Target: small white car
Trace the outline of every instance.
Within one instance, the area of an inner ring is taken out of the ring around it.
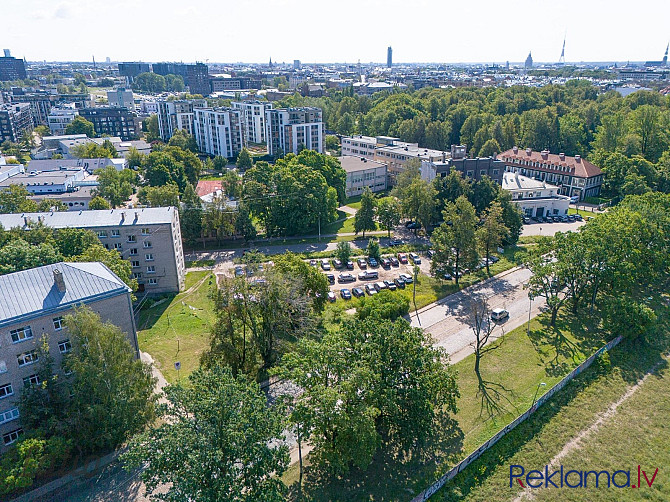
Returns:
[[[509,316],[509,312],[505,309],[497,308],[492,310],[491,315],[491,320],[495,322],[496,321],[501,321],[507,319]]]

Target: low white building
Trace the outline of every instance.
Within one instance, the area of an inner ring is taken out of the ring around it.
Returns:
[[[383,163],[362,157],[350,156],[339,157],[341,164],[346,173],[346,193],[347,197],[352,197],[361,195],[366,186],[373,192],[381,192],[387,189],[387,166]]]
[[[518,205],[525,216],[530,217],[540,217],[550,215],[563,215],[567,214],[570,201],[570,197],[559,194],[559,187],[512,172],[505,172],[503,176],[502,188],[510,192],[512,197],[512,201]]]
[[[347,137],[342,137],[341,144],[342,156],[358,156],[373,159],[375,155],[375,150],[377,145],[377,141],[376,137],[373,137],[358,135]]]
[[[48,127],[53,135],[64,135],[67,127],[79,114],[77,110],[73,107],[64,107],[62,108],[53,108],[51,109],[47,118]]]

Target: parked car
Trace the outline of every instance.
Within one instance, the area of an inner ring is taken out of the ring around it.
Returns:
[[[342,283],[355,282],[356,279],[354,275],[349,273],[340,273],[338,277],[338,282]]]
[[[364,258],[359,258],[357,261],[357,263],[360,269],[364,270],[367,269],[367,263]]]
[[[396,286],[401,289],[405,289],[405,281],[401,278],[395,278],[393,281]]]
[[[346,269],[349,270],[354,270],[354,264],[350,259],[346,264]]]
[[[357,288],[353,288],[351,292],[352,292],[353,296],[357,297],[361,297],[365,295],[365,293],[363,289],[356,287]]]
[[[329,261],[327,260],[329,259],[323,259],[321,262],[321,266],[324,271],[328,271],[331,270],[331,266]]]
[[[442,278],[445,280],[453,280],[453,276],[448,272],[444,272],[442,275]]]
[[[421,264],[421,260],[420,256],[416,253],[412,253],[409,253],[409,257],[415,265]]]
[[[490,258],[490,259],[492,263],[496,263],[501,259],[498,256],[494,255],[493,254]]]
[[[546,222],[551,223],[554,221],[553,217],[549,215],[544,218]]]
[[[345,300],[351,300],[352,298],[352,294],[350,290],[345,288],[340,290],[340,296]]]
[[[410,284],[413,283],[413,277],[407,274],[400,274],[400,276],[399,276],[406,284]]]
[[[435,251],[431,249],[429,249],[426,253],[427,258],[432,259],[435,253]]]
[[[408,220],[405,224],[406,228],[410,228],[413,225],[417,225],[415,224],[417,223],[412,220]]]
[[[336,296],[334,292],[330,291],[329,291],[327,295],[327,297],[328,301],[332,303],[336,301]]]
[[[309,266],[317,267],[318,265],[318,264],[317,260],[313,259],[311,259],[309,263],[311,265]]]
[[[506,319],[509,317],[509,313],[506,309],[497,308],[492,310],[491,315],[491,320],[495,322],[497,321],[501,321]]]
[[[333,285],[334,283],[335,285],[335,278],[334,274],[325,274],[328,280],[329,284]]]
[[[577,204],[579,201],[579,196],[572,196],[570,199],[570,203],[573,204]]]
[[[420,229],[421,227],[421,225],[417,222],[411,221],[406,224],[406,228],[411,230],[414,229]]]
[[[524,216],[523,219],[523,223],[525,224],[529,224],[531,223],[531,219],[528,217]]]
[[[380,281],[380,282],[373,283],[375,288],[378,292],[384,289],[388,289],[388,287],[384,282]]]
[[[376,271],[365,271],[367,272],[362,272],[358,274],[358,279],[361,280],[368,280],[377,279],[378,277],[378,272]]]
[[[384,284],[386,284],[387,288],[391,291],[395,291],[397,289],[397,285],[392,281],[388,280],[383,280]]]
[[[394,258],[393,256],[389,258],[390,261],[392,266],[396,267],[399,266],[399,261],[395,256]]]
[[[573,222],[576,221],[576,218],[574,214],[570,214],[566,216],[569,222]]]
[[[392,247],[395,246],[399,246],[404,244],[404,241],[400,239],[391,239],[388,244],[388,245]]]
[[[368,264],[372,267],[377,267],[378,265],[378,264],[377,260],[373,257],[369,257],[368,260]]]
[[[387,258],[382,258],[381,261],[381,266],[386,269],[388,269],[391,267],[391,263],[389,259]]]
[[[374,296],[372,295],[377,294],[377,290],[375,288],[373,284],[367,284],[365,285],[365,289],[366,293],[370,296]]]
[[[407,254],[405,253],[398,253],[397,257],[398,257],[399,262],[403,264],[407,264],[408,262]]]
[[[574,215],[576,220],[579,221],[583,221],[583,216],[582,218],[581,214],[576,214]]]
[[[334,259],[332,263],[333,263],[333,267],[338,270],[342,268],[343,266],[342,262],[338,259]]]
[[[241,266],[236,266],[234,270],[234,273],[236,277],[239,277],[244,276],[245,273],[243,267]]]

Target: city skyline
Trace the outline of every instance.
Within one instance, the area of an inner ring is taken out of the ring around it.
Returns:
[[[487,63],[522,62],[530,50],[536,62],[557,63],[566,37],[565,62],[639,61],[660,60],[670,37],[665,21],[670,13],[670,4],[649,0],[621,17],[621,10],[629,6],[620,1],[606,3],[600,0],[587,5],[576,0],[567,0],[546,10],[530,0],[517,1],[512,12],[508,6],[487,0],[460,5],[449,5],[422,0],[411,5],[419,20],[418,26],[402,14],[408,6],[397,0],[382,3],[377,0],[363,3],[344,0],[334,9],[318,9],[304,0],[261,0],[254,4],[254,13],[241,3],[226,6],[225,16],[216,15],[221,6],[209,0],[196,0],[185,5],[174,0],[144,2],[139,4],[124,0],[111,4],[99,1],[70,0],[54,3],[43,0],[7,0],[3,10],[31,24],[30,31],[21,23],[7,23],[2,47],[12,49],[12,55],[31,61],[92,61],[104,62],[107,57],[114,61],[193,61],[231,63],[291,62],[298,58],[305,64],[332,62],[386,62],[386,47],[393,46],[393,63]],[[374,20],[375,25],[384,27],[383,31],[365,29],[364,19]],[[430,19],[445,21],[425,26],[421,14],[430,11]],[[308,29],[319,24],[323,29]]]

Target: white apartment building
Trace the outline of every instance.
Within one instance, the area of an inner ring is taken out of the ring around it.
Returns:
[[[503,176],[502,188],[510,192],[514,203],[518,205],[524,215],[530,217],[538,217],[552,215],[565,215],[567,214],[570,201],[570,197],[559,194],[560,187],[548,184],[546,182],[534,179],[521,175],[517,172],[505,172]]]
[[[52,134],[56,136],[64,135],[67,127],[74,119],[75,117],[79,115],[78,111],[73,107],[54,108],[50,110],[47,120],[48,126]]]
[[[250,143],[266,143],[266,110],[272,110],[273,106],[270,102],[252,101],[244,102],[231,102],[231,108],[242,111],[243,122],[242,122],[245,144]]]
[[[348,137],[343,137],[341,141],[341,151],[343,156],[356,156],[374,159],[375,151],[377,144],[377,138],[373,137],[358,135]]]
[[[242,111],[229,108],[194,108],[194,129],[196,142],[200,151],[215,156],[220,156],[232,159],[236,157],[243,147],[244,143],[242,131]]]
[[[108,101],[109,106],[115,107],[126,108],[132,111],[136,111],[133,93],[132,90],[128,90],[124,88],[118,88],[118,89],[107,91],[107,95]]]
[[[346,173],[346,193],[347,197],[360,196],[366,186],[373,192],[380,192],[386,190],[387,186],[387,165],[364,157],[350,156],[344,156],[339,159],[343,168]]]
[[[170,139],[176,130],[182,130],[191,135],[195,135],[194,130],[194,108],[204,108],[208,105],[205,99],[196,99],[194,100],[177,100],[173,101],[163,100],[157,102],[157,109],[159,132],[161,139],[166,142]]]
[[[305,107],[301,108],[275,109],[266,110],[266,136],[269,154],[276,156],[292,153],[296,154],[304,148],[324,153],[324,125],[322,119],[322,110],[314,107]]]

